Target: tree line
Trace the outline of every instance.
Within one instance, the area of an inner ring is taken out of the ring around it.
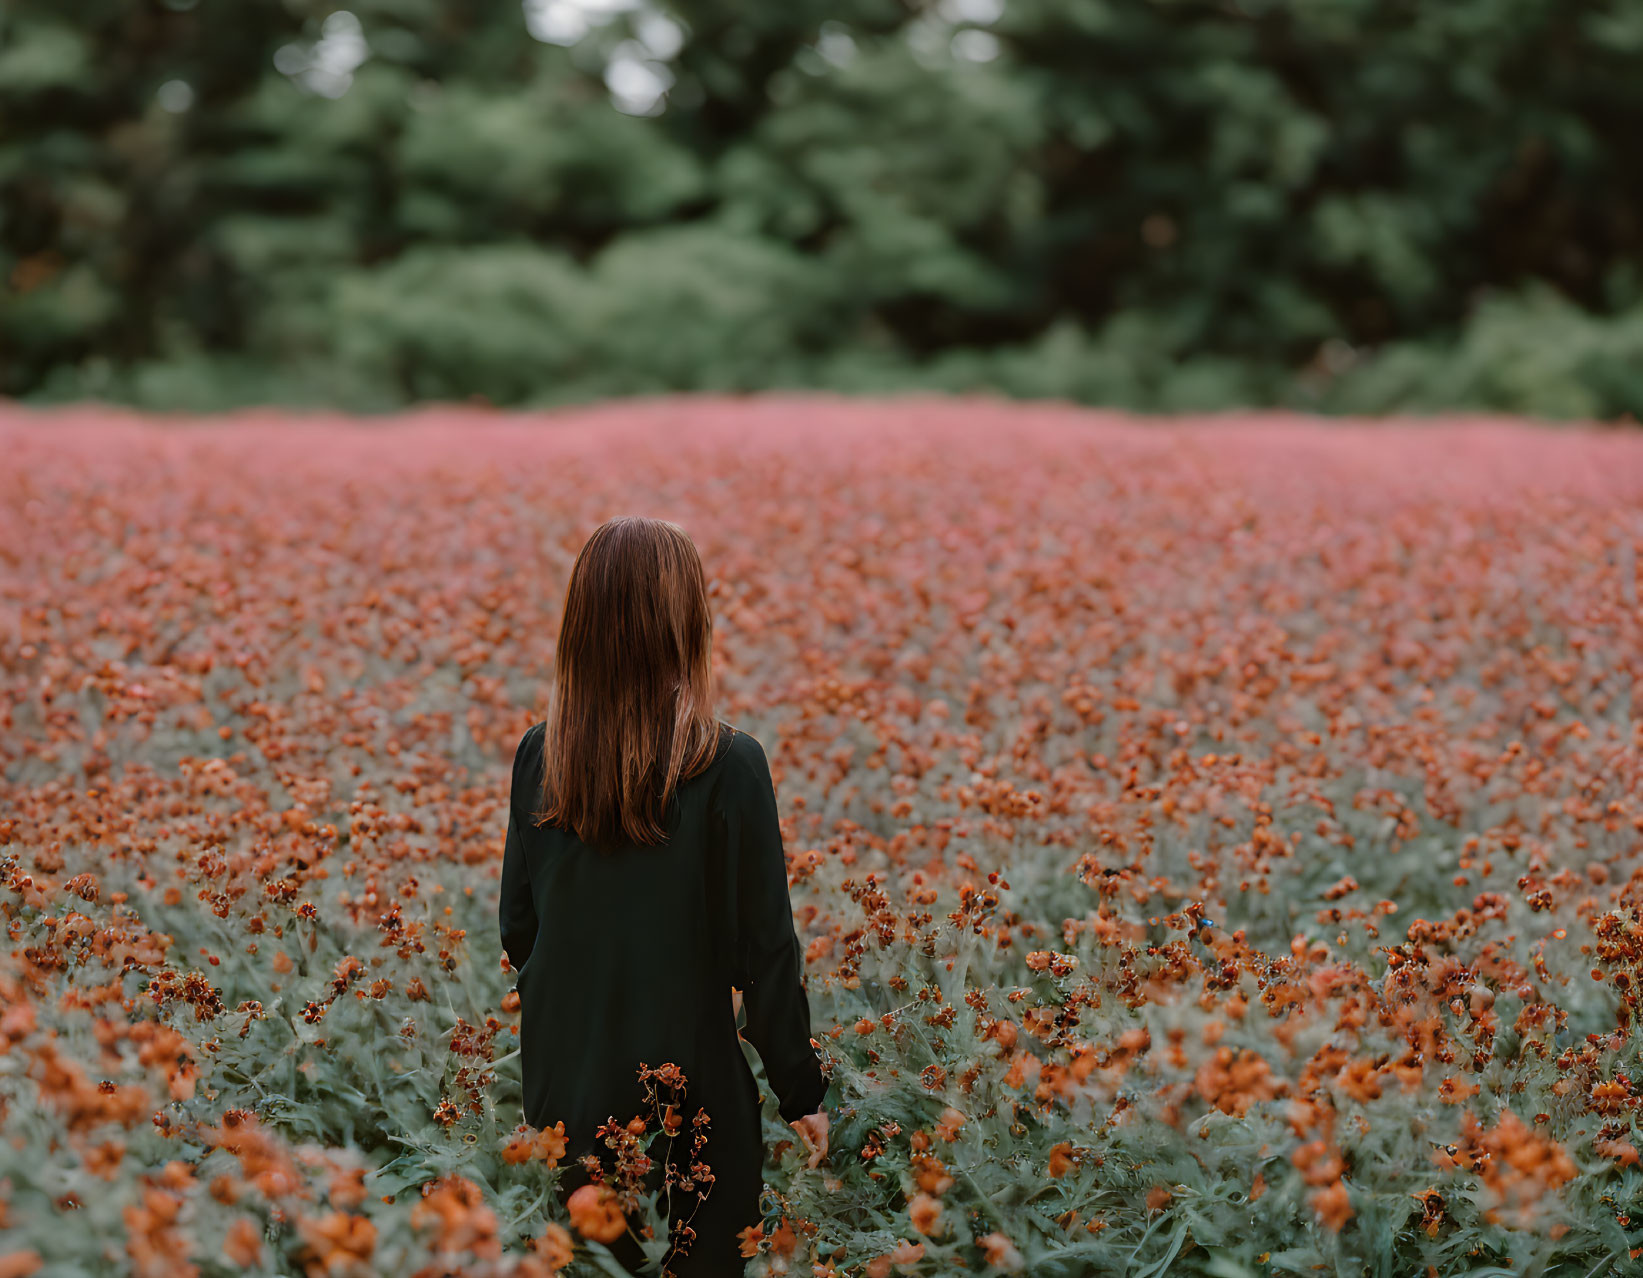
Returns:
[[[1592,0],[756,0],[345,0],[12,0],[0,31],[0,395],[41,400],[98,398],[201,411],[255,402],[378,410],[429,398],[537,405],[676,389],[980,390],[1167,411],[1273,404],[1342,412],[1484,408],[1571,418],[1643,414],[1643,169],[1631,157],[1643,129],[1643,5]]]

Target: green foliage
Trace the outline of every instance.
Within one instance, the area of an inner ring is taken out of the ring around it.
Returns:
[[[1435,411],[1485,404],[1521,413],[1556,418],[1600,417],[1617,410],[1643,414],[1643,307],[1634,307],[1609,320],[1594,318],[1548,290],[1537,289],[1522,298],[1486,298],[1455,349],[1438,352],[1410,343],[1396,345],[1360,372],[1342,378],[1333,403],[1350,412],[1381,412],[1400,405]]]
[[[51,400],[92,395],[159,407],[210,408],[265,400],[375,410],[430,396],[526,404],[673,388],[975,388],[1161,410],[1271,403],[1339,412],[1468,406],[1560,417],[1643,415],[1634,351],[1643,321],[1643,180],[1628,145],[1643,129],[1643,14],[1602,0],[1457,0],[1441,5],[1273,0],[1009,0],[1000,7],[877,0],[756,6],[719,0],[646,0],[563,45],[531,37],[531,8],[511,0],[360,0],[343,14],[328,0],[82,0],[70,15],[45,0],[16,0],[0,18],[0,393]],[[626,60],[672,81],[658,111],[629,115],[613,105],[606,72]],[[664,11],[676,25],[677,49],[640,45]]]

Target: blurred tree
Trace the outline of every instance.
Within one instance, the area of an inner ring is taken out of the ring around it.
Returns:
[[[268,400],[381,409],[424,396],[532,403],[669,388],[976,386],[1160,409],[1276,401],[1329,409],[1467,404],[1555,414],[1643,414],[1633,355],[1643,318],[1643,171],[1626,161],[1643,124],[1643,6],[1591,0],[865,0],[348,0],[11,0],[0,23],[0,393],[49,399],[93,395],[192,409]]]

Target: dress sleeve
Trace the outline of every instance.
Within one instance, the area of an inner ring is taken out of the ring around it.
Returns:
[[[803,976],[803,955],[794,924],[776,802],[767,759],[757,741],[748,736],[731,764],[721,793],[720,814],[735,903],[733,982],[743,993],[746,1038],[759,1054],[785,1120],[791,1121],[820,1109],[827,1086],[811,1037],[810,1011]]]
[[[519,827],[519,801],[526,796],[520,784],[529,784],[529,777],[522,777],[522,766],[534,727],[522,739],[516,751],[501,879],[498,911],[500,936],[503,950],[516,973],[523,968],[534,946],[538,930],[538,919]]]

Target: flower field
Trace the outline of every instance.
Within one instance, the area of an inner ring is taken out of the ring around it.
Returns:
[[[1145,423],[1050,404],[802,398],[640,400],[528,419],[454,408],[370,421],[262,416],[163,424],[94,409],[0,413],[0,1164],[0,1275],[584,1275],[617,1273],[600,1238],[661,1228],[653,1202],[558,1204],[559,1135],[521,1128],[515,1008],[495,926],[510,763],[522,732],[544,715],[561,592],[577,549],[600,520],[627,512],[674,518],[693,535],[713,581],[720,716],[758,736],[772,760],[817,1036],[842,1113],[817,1164],[766,1096],[767,1215],[745,1241],[750,1274],[889,1275],[1623,1275],[1643,1268],[1643,1072],[1634,1025],[1643,970],[1643,434],[1487,422],[1326,424],[1267,417]]]

